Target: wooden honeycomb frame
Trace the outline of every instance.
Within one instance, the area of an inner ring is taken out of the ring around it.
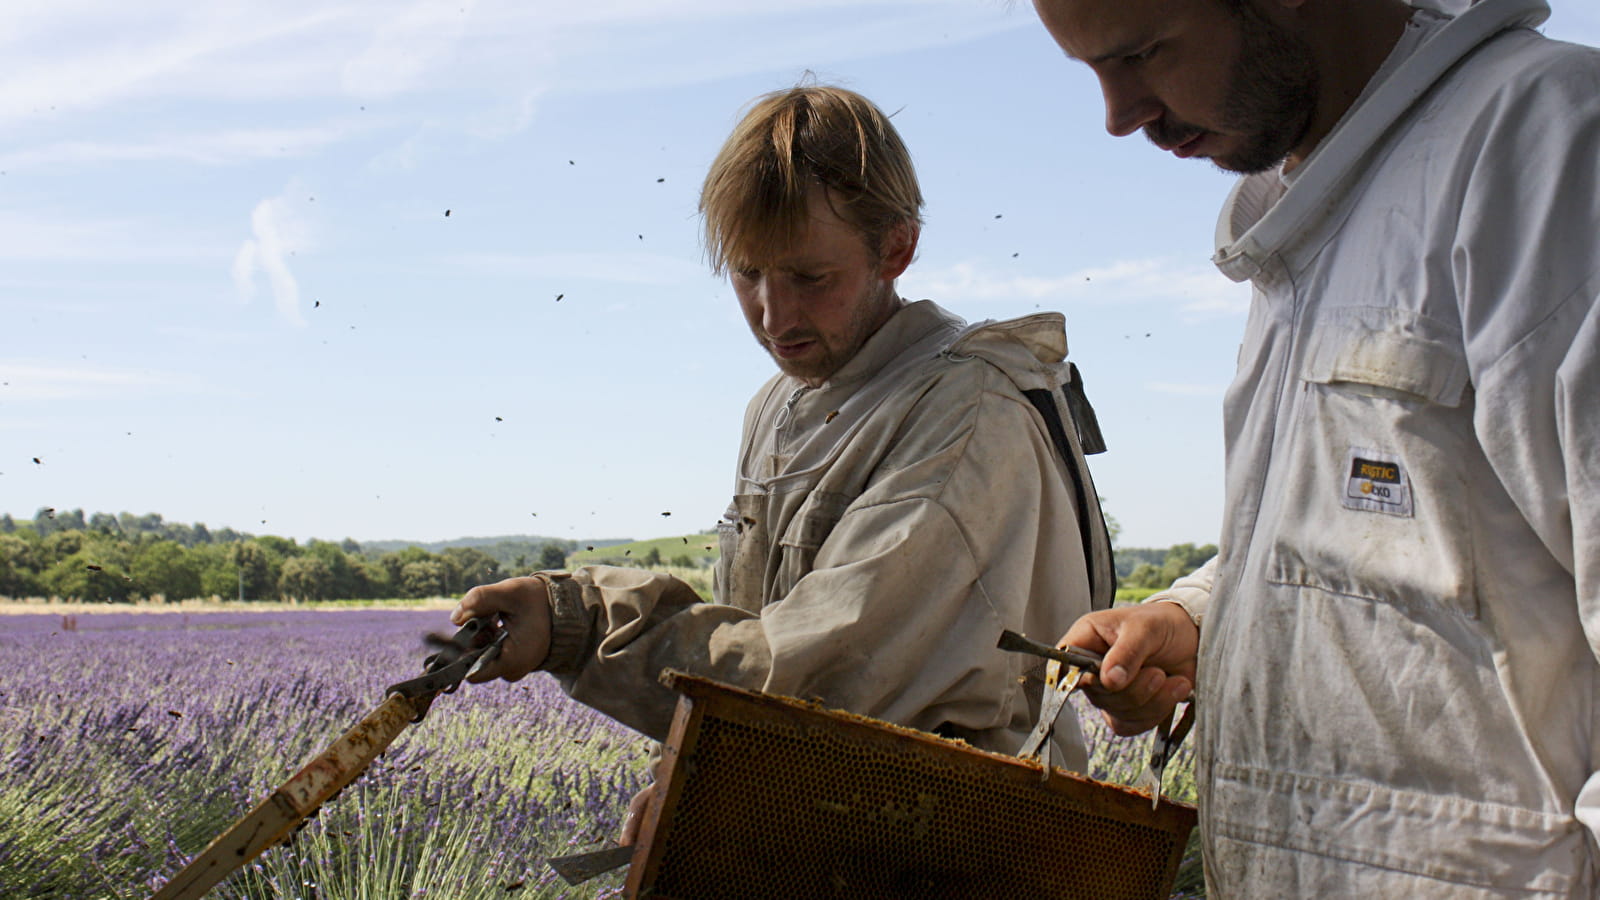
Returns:
[[[627,885],[628,897],[691,900],[722,897],[799,898],[1083,898],[1087,900],[1166,900],[1196,816],[1193,807],[1165,800],[1153,810],[1148,795],[1054,769],[1046,776],[1037,762],[976,750],[971,745],[786,698],[758,694],[670,671],[663,679],[682,694],[662,760],[658,800],[646,814]]]

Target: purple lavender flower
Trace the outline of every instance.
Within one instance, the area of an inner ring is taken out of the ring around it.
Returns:
[[[67,632],[56,615],[0,615],[0,800],[28,813],[0,820],[0,896],[143,897],[381,700],[384,686],[420,673],[424,632],[451,630],[444,611],[310,609],[278,612],[170,613],[81,613]],[[438,699],[424,722],[408,729],[370,770],[320,811],[288,846],[272,849],[209,895],[220,898],[307,898],[443,896],[481,900],[508,896],[502,885],[525,879],[520,897],[555,896],[534,886],[546,856],[560,851],[573,834],[619,821],[633,792],[644,785],[644,738],[569,700],[547,679],[469,687]],[[593,733],[605,735],[607,752],[597,753],[572,738]],[[614,877],[577,897],[617,887]]]

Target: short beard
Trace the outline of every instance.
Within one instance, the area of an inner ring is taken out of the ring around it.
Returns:
[[[1319,75],[1312,60],[1312,50],[1304,39],[1269,21],[1247,0],[1233,8],[1241,29],[1242,46],[1234,67],[1222,116],[1223,127],[1232,133],[1249,136],[1249,142],[1238,151],[1212,160],[1219,168],[1242,174],[1254,174],[1271,169],[1282,163],[1308,132],[1320,93]]]
[[[1144,126],[1144,134],[1156,147],[1176,147],[1207,131],[1244,136],[1246,144],[1237,151],[1210,160],[1220,170],[1249,175],[1277,167],[1304,138],[1316,108],[1320,85],[1307,40],[1274,24],[1247,1],[1226,4],[1240,29],[1240,49],[1230,76],[1217,130],[1163,117]]]
[[[792,332],[784,335],[772,336],[756,332],[757,340],[783,374],[807,382],[823,383],[854,358],[868,340],[890,318],[899,306],[898,296],[887,284],[874,280],[868,291],[854,308],[846,334],[840,336],[846,343],[838,346],[827,343],[819,332]],[[784,360],[775,353],[770,343],[779,342],[788,343],[796,338],[816,340],[823,352],[821,356],[810,360]]]

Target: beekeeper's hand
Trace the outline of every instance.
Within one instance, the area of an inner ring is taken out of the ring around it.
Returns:
[[[493,617],[507,633],[497,657],[468,677],[469,682],[477,683],[499,678],[515,682],[541,666],[548,655],[551,641],[552,619],[548,590],[543,580],[531,576],[507,579],[493,584],[474,587],[465,594],[451,615],[451,622],[460,627],[472,618]]]
[[[1194,689],[1199,630],[1186,611],[1176,603],[1159,601],[1093,612],[1077,620],[1057,646],[1073,646],[1104,654],[1099,676],[1086,676],[1082,687],[1092,703],[1103,711],[1105,720],[1115,733],[1126,736],[1144,732],[1164,721],[1178,703],[1188,698]]]

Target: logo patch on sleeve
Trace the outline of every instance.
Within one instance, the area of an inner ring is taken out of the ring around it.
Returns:
[[[1347,480],[1342,501],[1343,506],[1350,509],[1376,512],[1410,518],[1413,514],[1411,484],[1404,467],[1396,456],[1367,448],[1352,447],[1347,456]]]

